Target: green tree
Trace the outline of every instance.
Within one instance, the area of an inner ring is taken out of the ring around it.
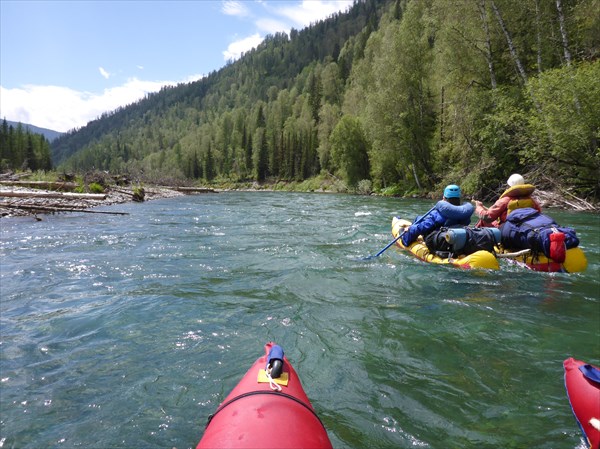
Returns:
[[[255,175],[258,182],[262,182],[265,181],[268,175],[268,162],[267,143],[265,129],[261,127],[256,129],[253,140],[253,150]]]
[[[311,116],[313,120],[318,123],[319,117],[319,113],[321,106],[321,100],[323,88],[320,75],[317,70],[312,70],[309,76],[308,81],[308,99],[310,107],[311,112]]]
[[[53,169],[50,150],[50,145],[47,139],[43,135],[39,135],[38,138],[39,142],[38,146],[38,150],[36,153],[36,157],[38,169],[46,171]]]
[[[401,22],[392,21],[383,29],[381,39],[369,41],[368,46],[373,45],[375,54],[371,68],[373,83],[367,95],[366,117],[369,131],[373,145],[371,159],[373,166],[373,174],[385,184],[404,180],[412,177],[418,188],[431,186],[435,182],[431,154],[431,143],[435,129],[436,119],[433,96],[431,92],[431,65],[433,53],[432,48],[434,28],[429,25],[431,21],[428,15],[427,2],[410,2]]]
[[[214,160],[210,144],[209,144],[207,149],[203,169],[204,167],[204,178],[208,181],[214,180],[215,174]]]
[[[368,158],[369,145],[359,118],[345,115],[341,119],[331,134],[330,138],[332,164],[336,167],[349,186],[355,187],[361,179],[369,179],[369,156]]]
[[[331,62],[324,67],[321,75],[322,95],[323,103],[326,103],[339,105],[341,102],[343,91],[343,81],[340,75],[340,70],[337,63]]]
[[[600,192],[600,61],[593,61],[546,71],[530,82],[529,89],[530,98],[537,103],[538,107],[533,109],[529,119],[532,145],[521,152],[525,160],[541,165],[549,176],[566,180],[580,191],[597,196]]]
[[[319,144],[318,151],[319,160],[321,167],[327,170],[331,170],[331,154],[330,137],[331,133],[337,124],[341,116],[340,107],[325,103],[321,109],[318,130],[318,140]]]

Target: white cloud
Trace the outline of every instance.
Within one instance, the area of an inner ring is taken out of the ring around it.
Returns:
[[[124,85],[108,89],[99,94],[74,90],[66,87],[56,86],[49,86],[27,85],[21,88],[7,89],[0,86],[0,117],[6,119],[62,132],[85,126],[88,122],[98,117],[103,113],[113,111],[119,107],[128,105],[142,98],[147,94],[158,91],[162,87],[168,85],[175,85],[181,82],[189,82],[201,79],[201,75],[192,75],[182,81],[177,82],[165,81],[145,81],[134,78],[130,78]]]
[[[231,43],[228,47],[227,50],[223,51],[223,56],[226,61],[230,60],[235,60],[239,58],[241,54],[250,50],[257,47],[261,43],[264,38],[257,33]]]
[[[265,34],[274,34],[278,32],[285,32],[289,34],[290,26],[286,23],[282,22],[282,21],[270,18],[262,18],[255,21],[255,23],[258,29],[265,32]]]
[[[27,85],[9,89],[0,86],[0,117],[62,132],[81,127],[102,114],[132,103],[144,97],[148,93],[157,92],[162,86],[194,81],[201,78],[201,75],[191,75],[184,80],[178,81],[147,81],[131,78],[123,85],[105,90],[101,93],[78,91],[67,87],[55,86]],[[258,46],[262,41],[265,34],[273,34],[277,32],[288,32],[292,26],[300,29],[310,24],[326,18],[338,11],[344,11],[353,4],[353,0],[303,0],[294,7],[284,6],[275,2],[256,2],[264,8],[260,16],[251,14],[247,5],[240,1],[223,1],[222,12],[227,15],[243,17],[254,22],[257,32],[247,37],[238,39],[230,44],[223,54],[225,60],[236,60],[244,53]],[[106,79],[111,78],[111,73],[99,66],[99,73]],[[143,70],[143,66],[137,65],[138,70]]]
[[[175,85],[181,83],[190,83],[201,79],[206,75],[202,74],[194,74],[188,76],[184,79],[180,81],[171,83],[171,85]]]
[[[224,1],[222,4],[222,12],[227,15],[238,16],[249,16],[249,11],[247,7],[239,1]]]
[[[274,9],[273,12],[286,18],[294,22],[296,28],[303,28],[326,18],[337,12],[344,12],[353,4],[353,0],[336,0],[332,1],[326,0],[304,0],[296,6],[287,6]]]
[[[257,29],[265,34],[274,34],[278,32],[284,32],[289,34],[290,28],[295,27],[300,29],[327,18],[336,12],[345,11],[352,6],[354,0],[303,0],[293,6],[285,6],[281,7],[275,2],[259,2],[264,8],[263,14],[259,17],[254,19],[254,23]],[[225,61],[238,59],[244,53],[258,46],[264,38],[258,32],[248,37],[233,41],[223,53]],[[224,1],[222,9],[223,13],[230,15],[250,16],[248,9],[238,1]],[[283,20],[275,18],[282,16]]]
[[[109,79],[110,75],[110,73],[106,71],[103,67],[99,67],[100,74],[106,79]]]

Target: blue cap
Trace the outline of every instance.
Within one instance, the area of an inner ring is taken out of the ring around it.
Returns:
[[[457,185],[448,185],[444,190],[443,196],[446,198],[460,198],[461,196],[461,190],[459,186]]]

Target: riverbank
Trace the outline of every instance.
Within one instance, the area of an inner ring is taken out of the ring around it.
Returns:
[[[135,195],[140,192],[138,188],[121,186],[107,189],[101,195],[89,195],[89,198],[66,195],[62,197],[53,190],[13,186],[0,186],[0,217],[37,216],[41,214],[65,212],[75,212],[82,211],[93,212],[99,207],[130,202],[134,201]],[[168,187],[150,186],[143,189],[144,201],[181,196],[187,192]],[[12,195],[18,193],[18,197]],[[44,198],[44,194],[49,195]]]
[[[141,200],[137,196],[140,192],[140,188],[131,186],[111,186],[105,189],[102,194],[94,195],[70,195],[66,193],[62,194],[54,190],[25,187],[14,185],[1,185],[0,190],[0,217],[6,217],[33,216],[39,219],[38,215],[63,212],[112,213],[108,211],[96,212],[95,208]],[[147,186],[142,189],[144,201],[181,196],[186,194],[215,193],[226,191],[295,191],[289,185],[282,189],[280,184],[269,185],[256,183],[252,185],[245,184],[237,186],[230,185],[225,188]],[[543,208],[556,208],[570,210],[598,212],[599,207],[573,195],[564,193],[541,190],[537,190],[535,196]],[[320,193],[329,193],[320,189],[311,192]],[[423,198],[435,199],[425,195]]]

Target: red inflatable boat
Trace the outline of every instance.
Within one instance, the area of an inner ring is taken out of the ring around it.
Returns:
[[[592,365],[570,358],[563,362],[565,373],[565,384],[568,396],[573,412],[582,431],[591,449],[600,449],[600,369]]]
[[[209,419],[203,436],[196,449],[209,448],[291,448],[332,448],[327,432],[312,406],[303,389],[297,374],[285,356],[281,347],[272,342],[265,344],[265,355],[259,358],[225,399]]]

